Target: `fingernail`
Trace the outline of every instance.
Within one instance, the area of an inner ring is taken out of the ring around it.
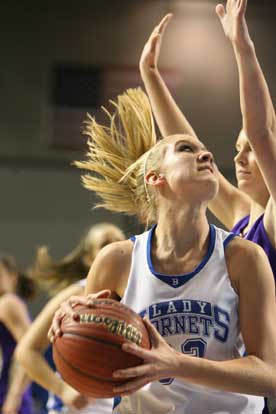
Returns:
[[[89,300],[87,303],[88,306],[93,306],[94,302],[93,300]]]

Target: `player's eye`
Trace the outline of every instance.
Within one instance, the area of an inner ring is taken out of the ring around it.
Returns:
[[[191,145],[187,144],[181,144],[179,145],[177,150],[180,152],[193,152],[193,149]]]

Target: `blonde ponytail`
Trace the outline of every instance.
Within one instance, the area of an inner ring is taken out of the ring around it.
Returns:
[[[137,89],[130,89],[118,97],[117,102],[111,102],[115,108],[115,112],[112,114],[103,108],[109,119],[109,127],[97,123],[95,119],[89,116],[84,132],[88,137],[88,147],[87,160],[74,162],[76,166],[90,172],[82,177],[83,184],[86,188],[95,192],[101,200],[95,207],[103,207],[109,210],[138,216],[142,222],[147,222],[149,211],[151,209],[145,188],[145,161],[148,156],[147,152],[157,143],[153,117],[149,101],[145,93],[139,88]]]

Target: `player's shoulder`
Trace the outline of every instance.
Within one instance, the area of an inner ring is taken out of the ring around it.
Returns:
[[[266,254],[260,246],[248,240],[243,239],[240,237],[235,237],[227,246],[225,252],[225,256],[228,273],[233,285],[239,290],[241,280],[245,283],[251,284],[252,280],[254,279],[256,283],[256,278],[262,276],[262,269],[270,269],[270,268]]]
[[[265,254],[262,248],[257,244],[251,241],[242,238],[238,236],[232,239],[230,243],[228,243],[225,253],[225,255],[228,260],[237,261],[243,259],[243,261],[250,261],[259,257],[265,257]]]
[[[133,244],[131,240],[125,240],[112,243],[104,247],[97,255],[93,263],[89,273],[86,289],[86,292],[93,293],[105,289],[109,289],[114,292],[121,298],[127,284],[131,263]]]
[[[0,300],[0,308],[1,320],[4,321],[7,319],[13,318],[16,314],[24,312],[25,314],[26,310],[26,306],[25,304],[16,294],[12,293],[7,293],[1,297]]]
[[[119,241],[111,243],[106,246],[99,252],[97,256],[97,260],[104,261],[110,261],[113,263],[122,262],[130,260],[131,258],[132,253],[133,249],[133,242],[130,240],[125,240],[123,241]]]
[[[24,306],[25,306],[23,301],[19,297],[19,296],[14,293],[6,293],[0,298],[0,302],[1,306],[4,306],[10,308],[17,306],[21,307]]]

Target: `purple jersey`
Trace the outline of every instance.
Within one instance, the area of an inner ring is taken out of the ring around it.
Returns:
[[[264,215],[262,214],[254,223],[250,229],[243,237],[257,244],[262,247],[266,254],[268,258],[273,272],[275,282],[276,284],[276,251],[272,245],[265,230],[263,221]],[[244,230],[248,224],[249,220],[249,215],[243,218],[233,227],[232,232],[239,235],[243,233],[243,229]]]
[[[276,251],[272,245],[265,230],[263,221],[264,215],[263,213],[254,223],[247,233],[243,235],[243,238],[247,239],[257,244],[262,247],[266,254],[269,260],[270,265],[273,272],[275,283],[276,285]],[[233,233],[240,235],[242,235],[244,229],[248,226],[250,216],[248,215],[236,223],[232,230]],[[265,402],[265,407],[262,414],[268,414],[267,402]]]
[[[7,391],[9,376],[9,372],[11,364],[13,354],[16,344],[16,342],[11,334],[4,324],[0,321],[0,413],[2,412],[1,408],[5,399]],[[24,394],[22,399],[22,403],[19,412],[21,414],[31,414],[31,395],[28,389]]]

